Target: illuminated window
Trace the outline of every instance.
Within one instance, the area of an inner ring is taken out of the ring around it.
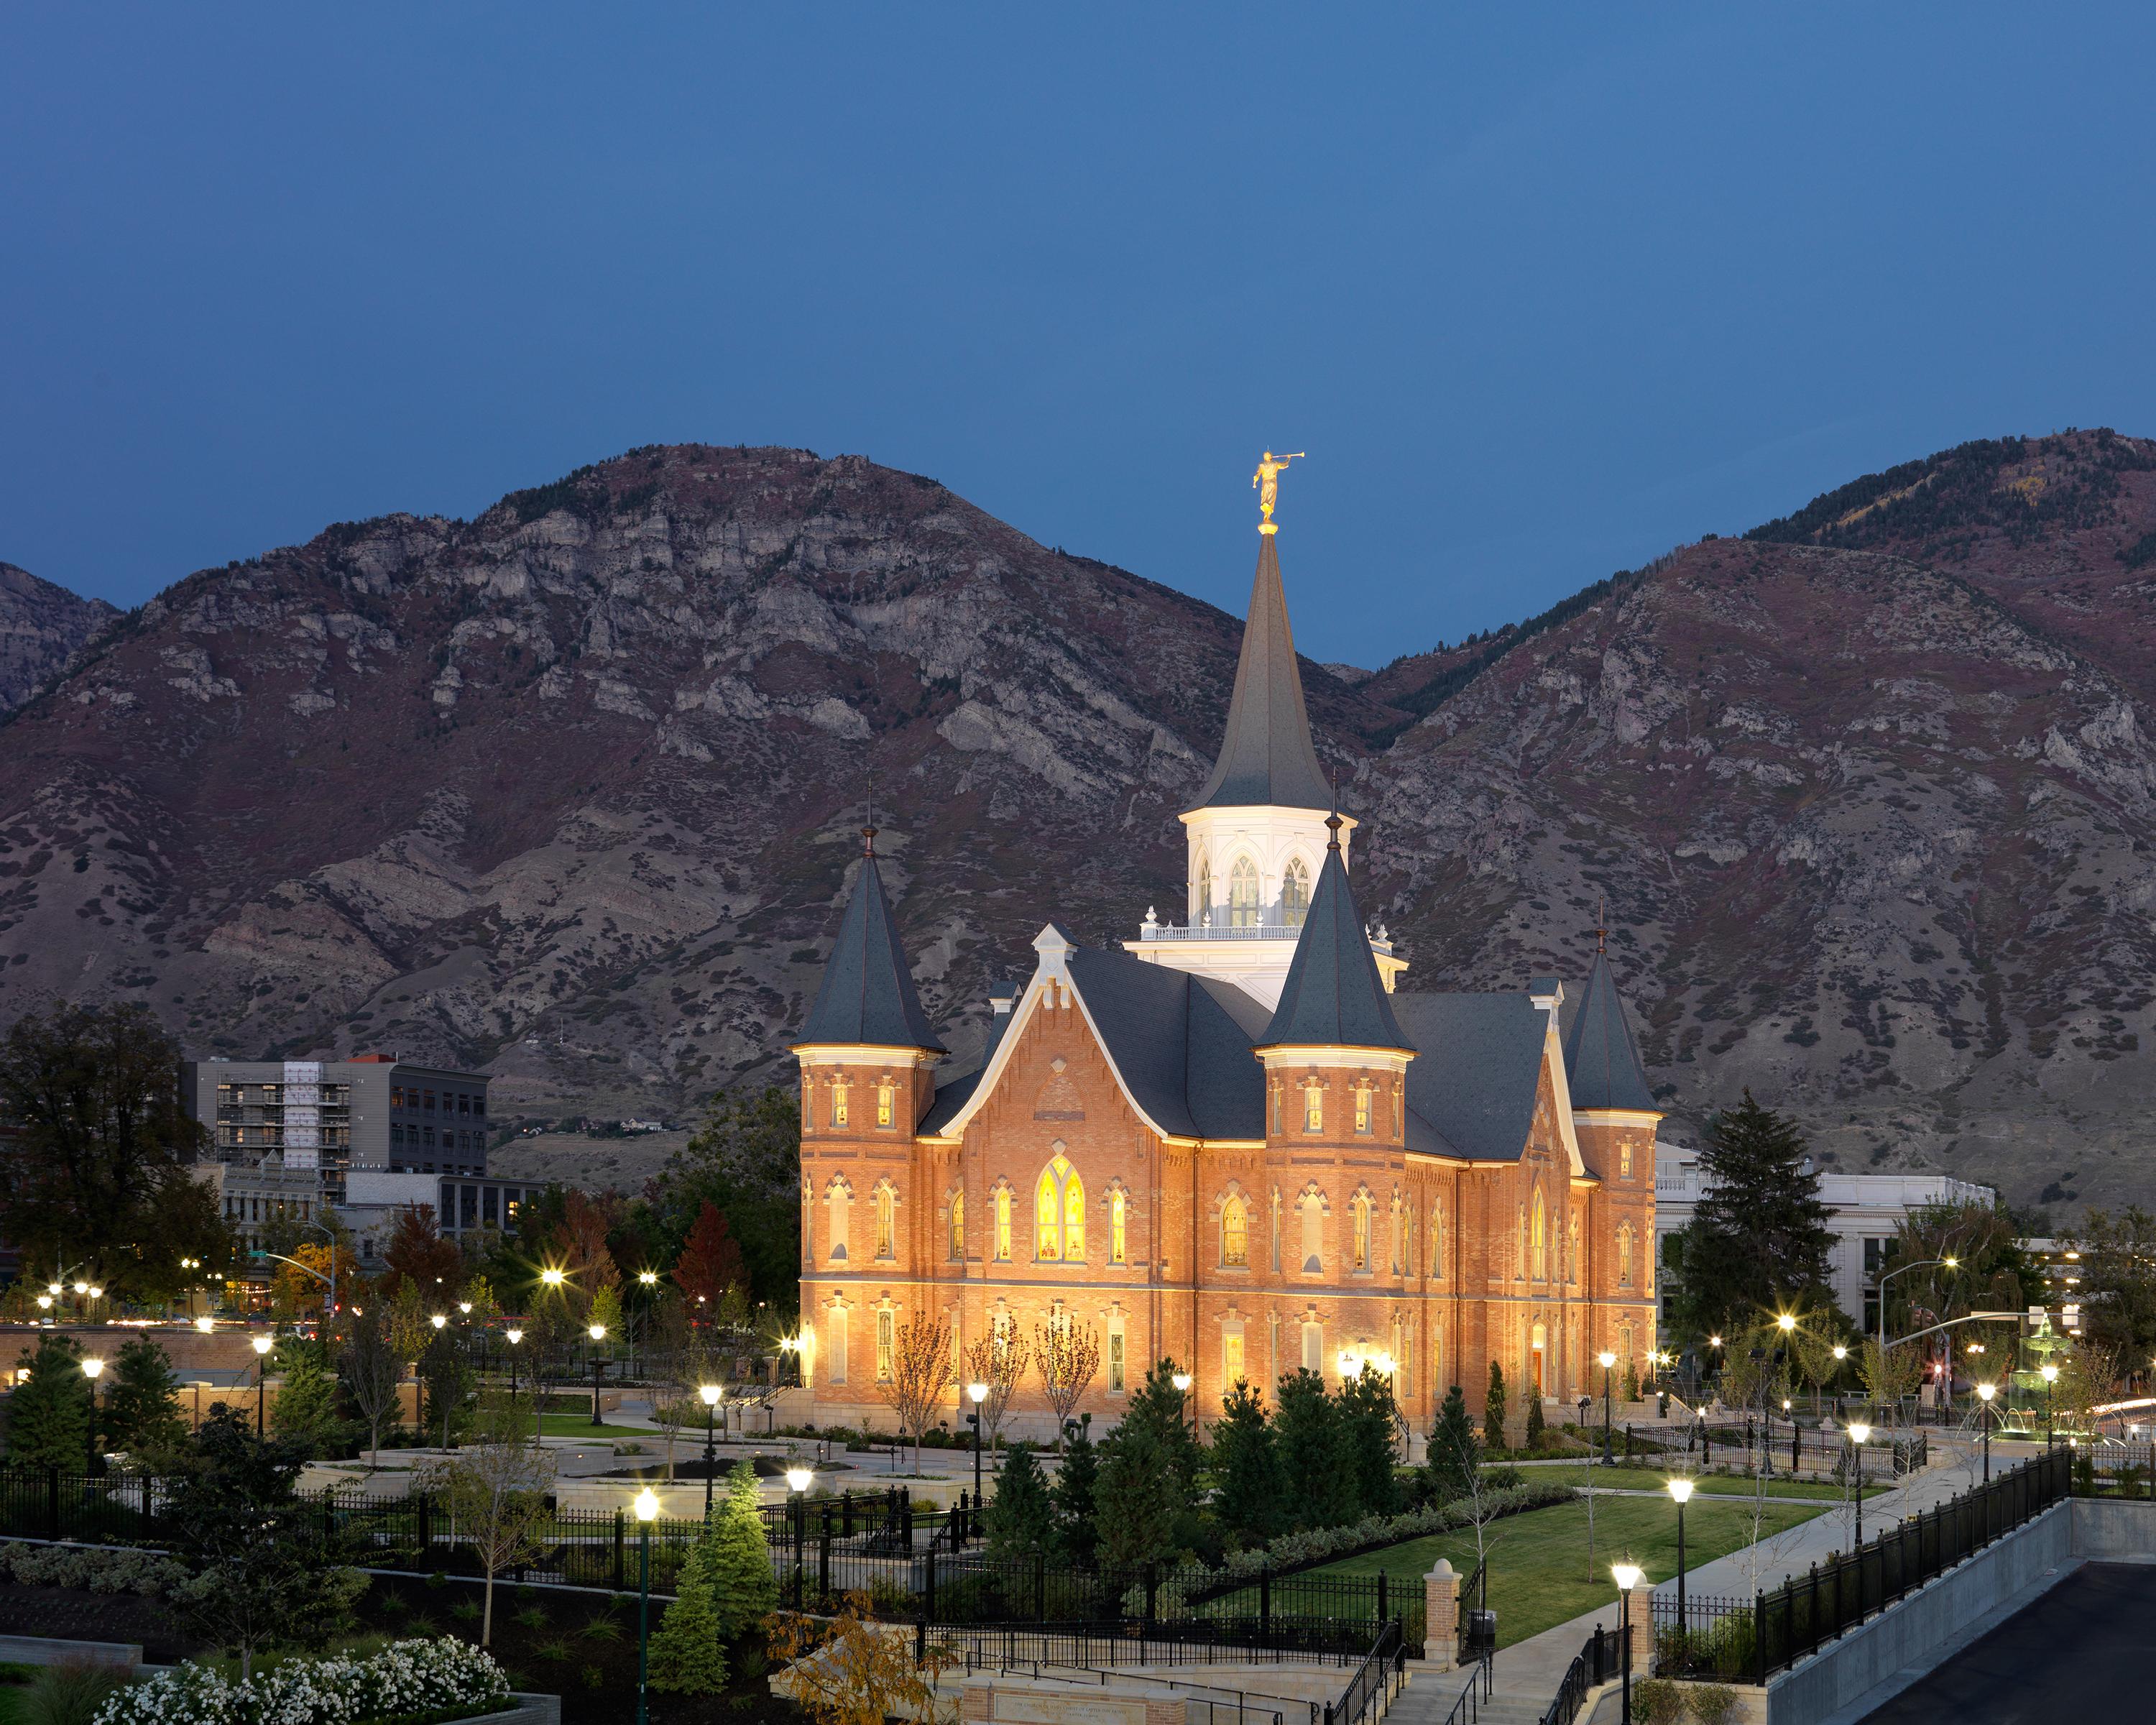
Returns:
[[[834,1127],[843,1127],[848,1125],[850,1117],[849,1086],[842,1084],[833,1086],[831,1092],[831,1123]]]
[[[953,1261],[962,1260],[964,1255],[965,1204],[963,1192],[953,1194],[950,1209],[949,1255]]]
[[[1210,907],[1212,895],[1212,882],[1209,857],[1202,850],[1199,855],[1191,913],[1194,922],[1199,922]]]
[[[1371,1204],[1368,1193],[1358,1192],[1353,1202],[1353,1269],[1366,1272],[1370,1267]]]
[[[1306,919],[1310,901],[1309,876],[1304,864],[1299,859],[1290,861],[1283,878],[1282,902],[1283,921],[1288,928],[1301,927]]]
[[[1429,1240],[1431,1247],[1430,1275],[1433,1280],[1442,1280],[1444,1276],[1443,1213],[1441,1203],[1432,1206],[1429,1232]]]
[[[1618,1282],[1620,1286],[1630,1286],[1633,1280],[1633,1231],[1631,1223],[1628,1220],[1620,1224],[1617,1234]]]
[[[1111,1233],[1111,1262],[1119,1265],[1127,1263],[1127,1197],[1119,1190],[1111,1193],[1109,1200]]]
[[[877,1380],[880,1383],[891,1382],[893,1373],[895,1348],[895,1314],[888,1309],[878,1311],[876,1327],[876,1365]]]
[[[1112,1394],[1122,1394],[1126,1389],[1125,1337],[1121,1328],[1111,1330],[1107,1338],[1108,1347],[1107,1370],[1109,1391]]]
[[[1085,1241],[1084,1192],[1082,1183],[1065,1157],[1058,1153],[1042,1173],[1036,1187],[1036,1256],[1041,1261],[1077,1260],[1083,1258]]]
[[[877,1188],[875,1196],[876,1255],[880,1259],[888,1260],[895,1256],[895,1192],[886,1181]]]
[[[1223,1333],[1222,1385],[1230,1387],[1245,1378],[1244,1334],[1239,1328]]]
[[[879,1085],[876,1092],[876,1124],[880,1127],[890,1127],[893,1122],[895,1100],[895,1088],[889,1085]]]
[[[1368,1134],[1371,1130],[1371,1090],[1367,1085],[1358,1085],[1354,1088],[1353,1129],[1358,1134]]]
[[[1221,1261],[1225,1266],[1240,1267],[1248,1266],[1247,1208],[1240,1196],[1230,1195],[1223,1209]],[[1225,1381],[1233,1382],[1232,1376]]]
[[[1253,864],[1246,858],[1239,858],[1232,866],[1229,883],[1229,919],[1231,927],[1257,927],[1260,920],[1258,874]]]
[[[1008,1261],[1011,1255],[1012,1217],[1011,1194],[1008,1186],[998,1186],[994,1195],[994,1230],[993,1257],[999,1261]]]
[[[1322,1132],[1323,1124],[1322,1091],[1317,1081],[1311,1081],[1304,1087],[1304,1130],[1308,1132]]]
[[[1532,1276],[1538,1280],[1546,1278],[1546,1224],[1544,1201],[1538,1189],[1534,1195],[1531,1211],[1529,1251]]]

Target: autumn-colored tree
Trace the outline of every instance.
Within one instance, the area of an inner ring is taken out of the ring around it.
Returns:
[[[333,1245],[328,1241],[311,1240],[296,1243],[289,1255],[297,1264],[278,1264],[273,1287],[273,1299],[280,1311],[287,1311],[298,1317],[319,1316],[326,1311],[329,1297],[329,1285],[316,1277],[335,1277],[339,1302],[348,1309],[361,1283],[362,1268],[355,1250],[347,1236]]]
[[[415,1288],[423,1303],[445,1302],[456,1296],[465,1274],[462,1256],[454,1241],[441,1236],[432,1206],[408,1205],[398,1215],[383,1253],[382,1291],[394,1298],[408,1282]]]
[[[993,1444],[999,1440],[1000,1426],[1029,1362],[1029,1345],[1013,1325],[997,1327],[965,1350],[964,1361],[968,1383],[985,1384],[988,1393],[979,1406],[983,1434]]]
[[[936,1718],[936,1679],[957,1661],[950,1647],[933,1642],[916,1658],[912,1630],[897,1633],[874,1620],[870,1596],[856,1592],[845,1594],[839,1617],[829,1622],[792,1613],[774,1619],[770,1645],[773,1657],[784,1667],[773,1681],[773,1687],[799,1707],[818,1725],[882,1725],[891,1717],[904,1717],[926,1722]]]
[[[733,1239],[725,1214],[713,1203],[705,1200],[672,1272],[672,1279],[699,1322],[707,1322],[715,1317],[727,1288],[745,1282],[746,1275],[741,1248]]]
[[[889,1379],[878,1384],[879,1394],[896,1415],[902,1434],[911,1435],[915,1445],[915,1471],[920,1472],[921,1440],[952,1381],[951,1331],[940,1320],[924,1312],[917,1313],[896,1327]]]
[[[602,1291],[611,1291],[618,1300],[622,1279],[607,1241],[613,1224],[606,1209],[582,1191],[572,1189],[565,1194],[563,1219],[551,1239],[547,1262],[564,1272],[563,1296],[579,1326],[589,1321],[587,1315]]]
[[[1098,1367],[1099,1355],[1097,1336],[1091,1326],[1080,1326],[1069,1314],[1059,1312],[1035,1329],[1034,1351],[1036,1368],[1047,1399],[1057,1415],[1056,1444],[1060,1454],[1063,1441],[1063,1429]]]

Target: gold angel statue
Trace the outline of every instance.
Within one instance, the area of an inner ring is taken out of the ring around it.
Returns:
[[[1295,452],[1277,457],[1269,449],[1265,454],[1253,478],[1253,488],[1260,490],[1261,513],[1265,523],[1270,525],[1276,505],[1278,476],[1292,459],[1306,458],[1306,452]]]

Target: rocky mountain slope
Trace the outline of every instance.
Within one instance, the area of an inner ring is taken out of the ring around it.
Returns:
[[[102,600],[85,599],[13,564],[0,561],[0,716],[13,711],[47,680],[54,676],[90,636],[120,614]]]
[[[506,500],[471,523],[391,516],[184,581],[116,629],[0,735],[0,1019],[51,995],[148,999],[202,1053],[393,1049],[490,1066],[503,1113],[685,1113],[714,1085],[768,1070],[816,983],[873,773],[877,823],[931,1013],[977,1038],[990,976],[1020,968],[1049,915],[1087,941],[1122,935],[1180,893],[1178,809],[1195,791],[1220,732],[1239,622],[1141,577],[1040,547],[932,483],[851,458],[689,446],[642,450]],[[1347,684],[1305,665],[1321,747],[1365,819],[1361,889],[1413,962],[1404,987],[1491,986],[1582,968],[1599,899],[1679,1137],[1743,1086],[1805,1116],[1822,1153],[1847,1168],[1943,1167],[2066,1207],[2156,1189],[2138,1093],[2149,1024],[2156,626],[2143,550],[2156,524],[2156,444],[2087,433],[1970,447],[1847,488],[1744,541],[1709,541],[1604,584],[1522,628]],[[1281,547],[1291,607],[1325,602],[1297,580],[1291,531]]]

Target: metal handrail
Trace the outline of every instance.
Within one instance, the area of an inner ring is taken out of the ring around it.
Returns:
[[[1476,1725],[1481,1702],[1491,1699],[1493,1691],[1493,1661],[1486,1657],[1474,1661],[1469,1681],[1445,1719],[1442,1725]]]

